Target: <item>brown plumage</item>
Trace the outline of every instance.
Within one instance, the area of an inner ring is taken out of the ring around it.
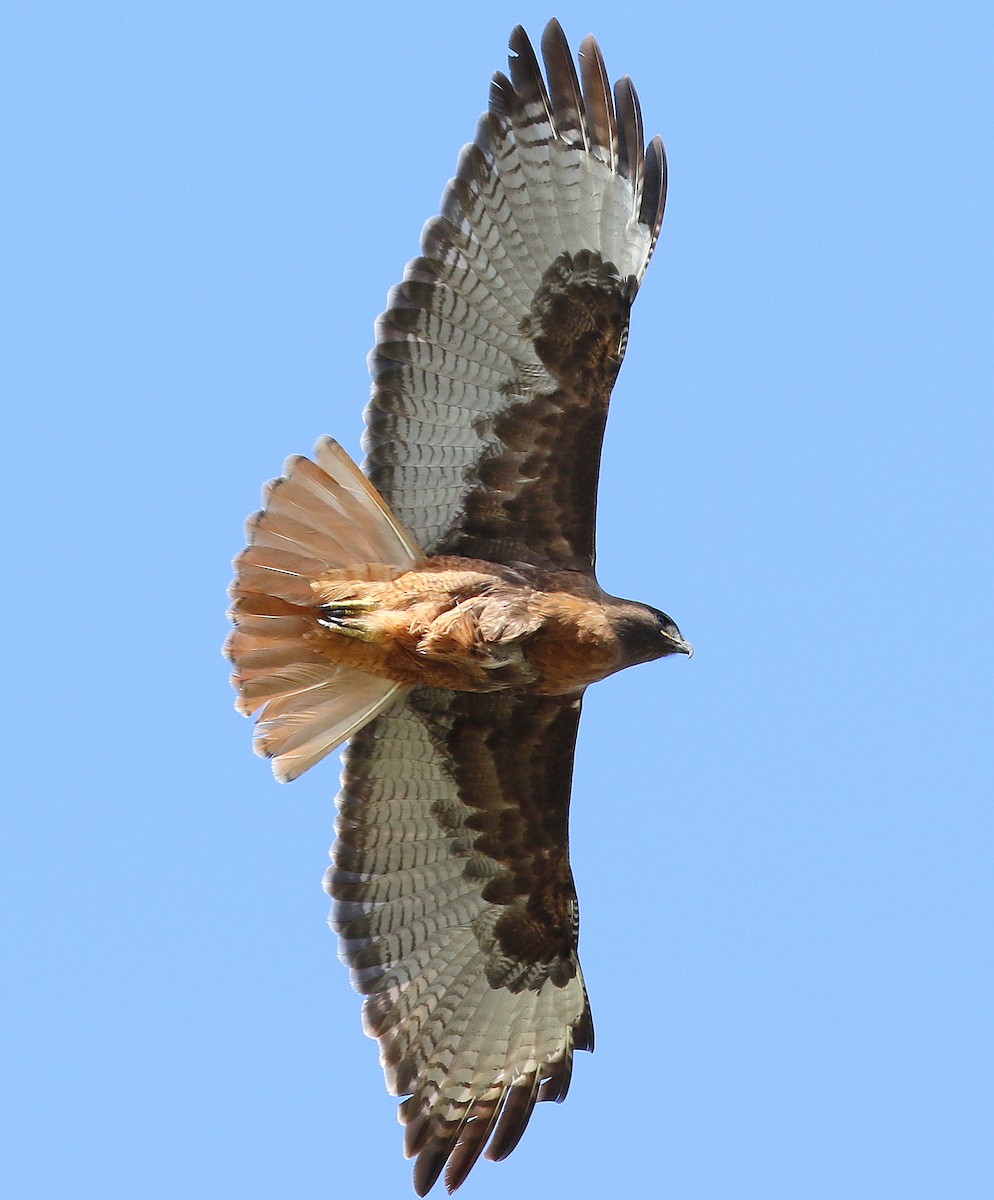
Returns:
[[[443,1170],[450,1191],[461,1184],[481,1152],[496,1160],[512,1152],[537,1101],[564,1099],[575,1049],[593,1049],[592,1021],[577,957],[578,911],[566,846],[572,761],[583,689],[620,668],[690,649],[665,613],[603,592],[593,573],[596,488],[608,400],[626,348],[630,308],[658,236],[665,195],[665,157],[658,137],[645,149],[638,100],[627,78],[610,91],[600,51],[590,37],[581,46],[579,75],[558,23],[550,22],[542,39],[546,78],[523,29],[511,34],[510,76],[494,76],[489,106],[415,258],[378,323],[365,437],[365,477],[330,438],[317,443],[314,460],[291,458],[247,527],[248,546],[236,561],[229,652],[240,712],[259,714],[255,743],[281,780],[295,778],[348,739],[329,889],[335,900],[333,919],[356,988],[365,994],[364,1026],[379,1041],[388,1087],[401,1097],[406,1153],[416,1157],[415,1189],[425,1195]]]

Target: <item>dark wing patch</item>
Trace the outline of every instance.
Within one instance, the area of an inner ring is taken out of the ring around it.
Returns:
[[[364,1027],[379,1040],[389,1089],[408,1098],[401,1106],[408,1155],[416,1155],[415,1187],[423,1196],[448,1163],[447,1186],[458,1187],[485,1146],[488,1158],[503,1158],[517,1142],[537,1101],[565,1097],[574,1049],[593,1048],[592,1024],[577,957],[578,910],[567,854],[567,823],[572,762],[580,705],[576,698],[467,694],[418,688],[398,710],[383,714],[352,740],[345,758],[337,841],[327,887],[336,901],[332,919],[356,988],[365,994]]]
[[[504,562],[528,561],[589,570],[594,560],[596,498],[602,441],[610,396],[624,353],[635,280],[620,281],[614,268],[589,251],[562,255],[547,269],[522,327],[555,388],[525,397],[529,380],[520,378],[510,385],[513,401],[492,421],[489,451],[474,468],[478,484],[465,498],[460,523],[439,545],[439,551]]]
[[[541,41],[548,87],[533,49],[520,26],[511,36],[510,78],[498,72],[474,143],[464,149],[438,215],[424,227],[422,256],[410,264],[377,325],[377,345],[369,359],[375,385],[366,414],[365,471],[400,518],[429,552],[586,569],[593,565],[596,492],[602,438],[611,391],[625,348],[630,306],[656,243],[665,197],[665,157],[658,137],[645,150],[637,98],[629,79],[620,80],[612,98],[600,51],[591,37],[582,44],[579,77],[558,23],[550,22]]]

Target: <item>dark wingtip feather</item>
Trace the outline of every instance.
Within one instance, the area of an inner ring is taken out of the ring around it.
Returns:
[[[419,1196],[425,1196],[438,1179],[454,1151],[468,1116],[464,1116],[461,1121],[444,1126],[440,1129],[432,1128],[431,1135],[426,1141],[418,1154],[413,1173],[413,1182],[415,1190]],[[455,1189],[448,1187],[450,1192]]]
[[[538,1093],[538,1102],[552,1101],[560,1104],[565,1098],[568,1092],[573,1068],[573,1054],[574,1046],[571,1041],[566,1047],[563,1056],[558,1062],[550,1064],[551,1072],[543,1081]]]
[[[437,1181],[445,1165],[446,1155],[439,1152],[435,1145],[421,1153],[416,1161],[413,1174],[413,1184],[414,1190],[419,1197],[425,1197]]]
[[[516,100],[515,89],[511,82],[503,72],[497,71],[492,77],[490,86],[488,107],[490,113],[497,117],[509,118],[513,111]],[[481,146],[480,137],[481,130],[486,133],[486,120],[482,118],[477,133],[477,139]],[[485,138],[489,143],[489,133]]]
[[[664,146],[661,138],[657,135],[652,141],[646,151],[644,172],[645,178],[642,199],[639,214],[640,223],[650,228],[654,245],[663,221],[667,190],[667,163]]]
[[[591,145],[595,152],[599,150],[603,159],[613,170],[617,170],[618,156],[618,133],[610,81],[604,60],[598,44],[592,35],[588,35],[581,44],[579,54],[581,83],[585,107],[587,130]]]
[[[518,58],[533,59],[537,66],[537,60],[529,37],[522,24],[518,24],[513,29],[508,40],[508,49]]]
[[[513,52],[508,61],[511,81],[515,95],[515,103],[526,108],[530,106],[543,108],[548,120],[554,125],[553,109],[538,60],[531,42],[522,26],[518,25],[514,30],[509,41],[509,49]]]
[[[416,1112],[412,1109],[413,1099],[408,1099],[401,1103],[398,1110],[398,1118],[404,1126],[404,1157],[413,1158],[422,1150],[431,1135],[431,1125],[427,1115],[422,1112]]]
[[[569,144],[584,147],[588,144],[583,98],[572,55],[562,27],[556,19],[551,19],[543,32],[541,47],[547,74],[553,114],[558,135]]]
[[[491,1161],[500,1161],[509,1156],[518,1143],[526,1128],[537,1101],[541,1073],[537,1068],[531,1075],[519,1080],[509,1089],[491,1140],[485,1152],[485,1157]]]
[[[579,1020],[572,1028],[572,1044],[574,1049],[593,1052],[595,1045],[594,1027],[589,1002],[585,994],[584,1010]]]
[[[626,75],[615,84],[615,100],[619,132],[620,151],[619,156],[619,173],[627,177],[637,186],[643,168],[644,154],[644,137],[640,105],[631,79]]]
[[[493,1101],[481,1102],[475,1105],[463,1127],[459,1141],[451,1155],[445,1175],[445,1185],[450,1194],[458,1189],[465,1181],[491,1136],[501,1111],[501,1098]]]

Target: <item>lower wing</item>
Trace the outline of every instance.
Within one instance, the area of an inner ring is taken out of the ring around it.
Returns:
[[[538,1100],[563,1100],[569,1085],[573,1049],[593,1049],[593,1028],[577,955],[578,908],[568,861],[567,824],[573,754],[580,711],[579,698],[459,693],[419,688],[356,735],[346,751],[336,843],[326,885],[336,902],[332,919],[356,988],[365,995],[364,1028],[379,1040],[388,1089],[407,1098],[401,1106],[407,1156],[416,1156],[414,1188],[424,1196],[444,1169],[449,1190],[460,1185],[486,1145],[486,1157],[501,1160],[515,1147]]]

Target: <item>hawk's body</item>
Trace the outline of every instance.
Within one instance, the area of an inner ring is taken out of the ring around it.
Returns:
[[[400,683],[483,693],[511,688],[543,695],[579,695],[586,686],[644,658],[659,657],[666,646],[655,637],[656,622],[650,624],[643,647],[637,644],[635,627],[642,616],[641,607],[605,594],[590,576],[530,567],[506,568],[484,561],[449,556],[429,558],[410,567],[378,571],[372,580],[348,569],[328,572],[313,580],[316,626],[309,635],[310,645],[333,661]]]
[[[607,595],[594,577],[594,521],[600,452],[610,393],[625,351],[630,307],[656,242],[665,197],[665,159],[658,137],[645,150],[637,99],[628,79],[611,90],[594,39],[583,42],[578,77],[560,28],[552,21],[541,41],[549,87],[523,30],[512,33],[511,78],[495,75],[489,109],[411,263],[377,327],[373,394],[366,416],[367,482],[336,443],[323,439],[311,460],[294,457],[264,495],[265,507],[248,525],[249,546],[237,561],[230,654],[242,712],[261,710],[256,745],[283,779],[295,778],[348,738],[336,843],[326,886],[336,900],[333,918],[356,987],[365,994],[364,1028],[379,1039],[388,1085],[398,1095],[420,1195],[446,1170],[448,1188],[459,1187],[481,1151],[500,1159],[513,1150],[537,1101],[565,1097],[575,1049],[592,1049],[592,1024],[577,956],[578,911],[568,860],[567,820],[574,745],[584,687],[628,665],[690,649],[671,620],[653,608]]]

